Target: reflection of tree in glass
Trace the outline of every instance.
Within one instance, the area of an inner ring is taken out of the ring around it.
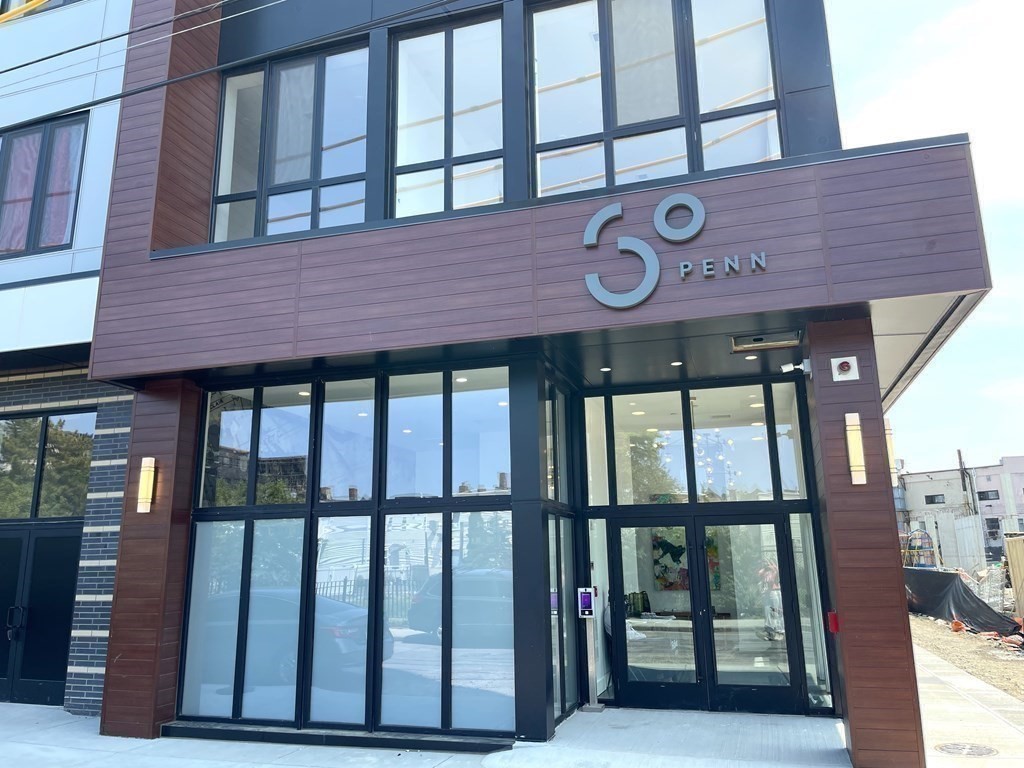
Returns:
[[[251,582],[252,588],[261,588],[282,587],[297,588],[301,564],[303,520],[278,520],[276,521],[260,521],[256,523],[256,535],[258,541],[254,542],[254,565],[252,569]]]
[[[29,516],[38,455],[38,440],[40,432],[40,420],[35,418],[0,421],[0,518],[13,518]]]
[[[671,494],[683,494],[684,490],[676,479],[663,465],[660,452],[665,443],[655,435],[634,435],[629,437],[633,497],[634,503],[658,503],[662,501],[656,497],[664,495],[668,502],[672,501]]]
[[[511,569],[511,538],[510,515],[506,512],[476,512],[462,514],[462,524],[457,535],[460,539],[457,545],[462,554],[460,567],[468,569],[498,568]]]
[[[93,443],[93,435],[65,428],[66,420],[59,418],[50,422],[47,431],[44,469],[40,492],[39,515],[55,517],[84,516]]]

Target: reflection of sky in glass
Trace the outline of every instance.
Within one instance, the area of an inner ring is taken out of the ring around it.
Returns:
[[[501,21],[494,20],[486,23],[455,29],[453,33],[453,154],[457,156],[498,149],[502,144],[501,39]]]
[[[389,498],[403,497],[436,497],[442,495],[442,456],[443,446],[441,373],[390,377],[391,390],[388,408],[387,464],[387,494]]]
[[[444,32],[403,40],[399,44],[398,65],[397,130],[397,164],[402,165],[439,159],[444,155],[444,107],[445,95],[444,72]]]
[[[772,496],[771,476],[765,424],[763,389],[759,385],[695,391],[690,395],[693,399],[694,445],[696,480],[703,501],[749,500],[770,500]]]
[[[59,423],[63,422],[63,431],[89,435],[93,435],[95,430],[96,418],[96,412],[89,413],[67,414],[49,416],[49,430],[56,429]]]
[[[321,160],[321,179],[362,172],[365,168],[365,149],[367,105],[368,52],[366,48],[327,57],[325,65],[325,87],[323,125],[323,152]]]
[[[374,402],[374,383],[372,379],[349,382],[333,382],[327,384],[321,444],[320,501],[364,500],[370,498],[372,493]]]
[[[509,400],[507,368],[454,372],[453,377],[453,401],[452,408],[453,454],[452,488],[454,495],[495,492],[504,481],[503,493],[508,493],[510,472]]]
[[[700,109],[702,113],[769,100],[774,98],[768,41],[764,0],[693,0],[693,20]]]

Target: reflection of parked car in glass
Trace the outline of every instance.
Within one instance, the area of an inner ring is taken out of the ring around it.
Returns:
[[[511,643],[513,618],[513,586],[511,569],[454,569],[453,574],[453,595],[455,618],[452,641],[458,646],[467,646]],[[439,635],[442,624],[442,574],[435,574],[428,579],[418,593],[413,596],[408,615],[408,624],[411,629]]]
[[[268,682],[295,683],[299,589],[254,589],[250,592],[246,668],[254,670],[258,679],[246,682]],[[361,667],[366,664],[367,609],[317,594],[315,601],[314,633],[319,666]],[[239,594],[228,592],[210,598],[205,607],[206,617],[190,615],[190,623],[200,622],[204,625],[201,640],[205,666],[204,677],[207,681],[230,682],[234,673],[231,661],[236,642],[234,618],[237,612]],[[383,655],[387,660],[393,653],[393,637],[385,627]]]

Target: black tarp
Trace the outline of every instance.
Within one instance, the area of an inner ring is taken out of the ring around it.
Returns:
[[[970,590],[964,582],[959,573],[926,568],[904,567],[909,610],[918,613],[948,621],[958,620],[978,632],[996,631],[1001,635],[1010,635],[1019,631],[1019,627],[1014,620],[996,611]]]

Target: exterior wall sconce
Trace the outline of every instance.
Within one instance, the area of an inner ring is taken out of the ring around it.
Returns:
[[[138,491],[137,500],[137,513],[144,514],[150,513],[154,496],[156,471],[155,458],[151,457],[144,457],[141,462]]]
[[[889,419],[885,417],[884,422],[885,440],[889,466],[891,484],[894,489],[898,486],[898,472],[894,448],[893,435],[892,427]]]
[[[849,467],[851,475],[851,481],[853,485],[867,485],[866,465],[859,413],[846,413],[845,418],[846,440],[847,446]]]

